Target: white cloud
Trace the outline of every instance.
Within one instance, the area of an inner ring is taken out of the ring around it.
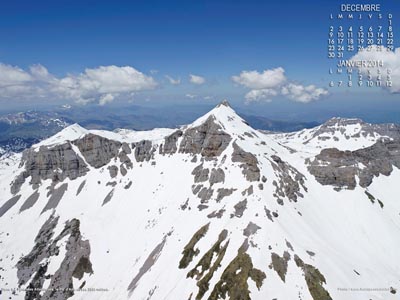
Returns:
[[[246,103],[250,103],[250,102],[263,100],[267,102],[269,102],[271,101],[271,97],[277,96],[278,95],[278,91],[273,89],[262,89],[258,90],[252,90],[250,91],[245,95]]]
[[[47,81],[55,79],[54,76],[51,75],[45,67],[39,64],[35,65],[33,65],[29,67],[30,72],[37,82],[39,80],[43,81]]]
[[[32,75],[27,72],[17,67],[0,63],[0,87],[4,87],[17,86],[25,84],[33,80]]]
[[[271,89],[276,88],[282,85],[286,81],[286,77],[284,73],[285,72],[283,68],[279,67],[274,69],[268,70],[264,70],[261,74],[257,71],[242,71],[239,76],[232,76],[232,80],[237,83],[251,89]]]
[[[189,93],[185,95],[187,98],[193,99],[197,97],[197,95],[193,94],[189,94]]]
[[[119,95],[129,95],[135,92],[146,90],[154,89],[157,85],[156,81],[151,77],[144,74],[130,66],[121,67],[115,66],[102,66],[92,69],[86,69],[83,73],[76,75],[68,75],[62,78],[57,78],[48,72],[48,71],[43,65],[34,65],[30,67],[29,71],[25,71],[17,67],[13,67],[8,65],[0,64],[0,97],[8,97],[31,98],[39,97],[52,99],[57,98],[74,100],[79,103],[85,103],[97,101],[102,105],[111,102]]]
[[[165,76],[168,80],[170,84],[175,85],[179,85],[181,83],[181,79],[179,78],[175,79],[172,77],[168,75],[165,75]]]
[[[283,87],[282,88],[281,93],[289,98],[297,102],[308,103],[319,99],[323,96],[327,95],[328,91],[322,88],[317,88],[316,86],[312,85],[304,86],[299,84],[289,83],[289,84]]]
[[[108,103],[110,103],[114,100],[117,95],[109,94],[103,94],[105,95],[101,95],[99,101],[99,105],[103,106],[104,105]]]
[[[189,81],[194,84],[200,85],[205,83],[205,78],[197,75],[190,74],[189,77]]]
[[[385,78],[387,74],[386,70],[390,68],[391,76],[392,86],[388,88],[391,93],[400,93],[400,48],[397,48],[393,51],[388,51],[386,47],[382,47],[380,48],[373,44],[370,50],[366,50],[359,52],[350,59],[352,61],[383,61],[383,67],[380,68],[382,72],[382,84],[385,85],[386,83],[386,78]],[[369,72],[370,70],[373,75],[377,75],[377,68],[360,67],[360,71],[365,75]]]
[[[245,96],[246,103],[249,103],[259,101],[271,102],[273,97],[280,95],[282,95],[294,101],[299,102],[306,103],[320,99],[323,96],[328,94],[327,90],[322,88],[318,88],[313,85],[305,86],[289,82],[285,75],[285,70],[281,67],[273,69],[262,71],[264,72],[252,71],[243,71],[237,76],[231,76],[233,81],[243,86],[251,89]]]

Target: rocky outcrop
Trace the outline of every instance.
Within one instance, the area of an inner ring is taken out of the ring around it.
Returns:
[[[303,194],[301,192],[301,186],[304,191],[308,191],[305,185],[305,176],[302,174],[295,168],[282,160],[281,158],[276,155],[271,155],[271,164],[273,168],[278,179],[278,181],[273,180],[273,184],[275,187],[275,191],[274,196],[278,199],[279,203],[282,203],[282,198],[287,197],[291,201],[296,202],[299,197],[303,198]]]
[[[219,188],[217,191],[217,196],[216,201],[219,202],[225,197],[229,196],[237,189],[231,188]]]
[[[231,218],[236,217],[240,218],[244,215],[243,214],[247,207],[247,199],[245,199],[235,204],[234,209],[235,210],[233,214],[231,214]]]
[[[223,246],[222,243],[227,237],[228,233],[227,230],[222,230],[218,237],[218,240],[214,244],[201,258],[197,264],[187,275],[187,277],[196,278],[199,289],[196,299],[202,299],[204,295],[209,289],[209,284],[215,272],[220,266],[226,252],[229,243],[229,239]]]
[[[200,164],[200,165],[194,168],[192,172],[192,175],[194,175],[194,182],[196,183],[200,182],[204,182],[208,180],[209,178],[209,169],[203,167],[203,164]]]
[[[118,174],[118,172],[119,170],[117,166],[113,165],[114,166],[109,166],[108,169],[109,173],[111,178],[115,178]]]
[[[79,227],[79,220],[73,219],[66,223],[63,230],[57,237],[53,239],[54,231],[58,223],[58,218],[52,215],[43,225],[35,239],[35,245],[30,253],[20,259],[16,265],[19,286],[27,284],[25,299],[67,299],[75,294],[73,289],[79,287],[74,287],[72,278],[82,279],[85,273],[93,273],[92,266],[89,258],[90,254],[90,247],[89,242],[82,239],[81,233]],[[65,247],[66,251],[65,255],[57,271],[53,274],[47,274],[47,267],[52,257],[58,256],[60,252],[59,243],[65,236],[69,236]],[[43,288],[44,280],[50,278],[49,286],[41,296],[40,292]]]
[[[372,146],[354,151],[341,151],[335,148],[324,149],[317,155],[313,161],[309,160],[305,162],[309,164],[308,169],[318,182],[324,185],[332,185],[338,190],[343,188],[352,189],[356,188],[356,175],[359,179],[359,185],[362,187],[368,187],[372,182],[374,177],[381,175],[389,176],[393,170],[393,166],[400,168],[400,140],[395,141],[381,140]]]
[[[208,203],[208,202],[211,198],[213,194],[214,190],[210,188],[204,187],[199,191],[198,196],[201,200],[201,203]]]
[[[134,153],[136,161],[139,162],[149,161],[149,160],[154,158],[154,153],[156,149],[152,144],[152,142],[148,140],[142,140],[142,141],[135,143],[132,144],[132,148],[134,149]]]
[[[260,179],[260,170],[258,167],[258,161],[257,159],[252,153],[244,151],[241,147],[238,146],[236,142],[234,142],[233,145],[232,161],[235,162],[239,162],[241,163],[240,167],[242,168],[242,172],[245,177],[248,181],[259,181]]]
[[[205,157],[209,158],[218,156],[226,149],[229,144],[231,140],[231,136],[223,131],[222,127],[216,121],[214,116],[210,116],[204,123],[196,127],[190,128],[186,130],[183,134],[182,140],[179,147],[179,152],[183,153],[196,154],[200,154]]]
[[[96,135],[90,133],[81,138],[74,141],[73,142],[79,149],[88,164],[95,168],[99,168],[104,166],[108,164],[112,160],[110,159],[116,158],[119,153],[119,149],[121,148],[121,143],[117,141],[112,140]]]
[[[210,185],[212,185],[218,183],[223,183],[225,180],[225,175],[224,171],[220,168],[215,169],[214,167],[211,171],[210,180],[209,179]]]
[[[286,250],[281,258],[278,254],[274,253],[271,254],[271,263],[269,267],[274,269],[283,282],[285,282],[285,279],[288,267],[288,262],[290,259],[290,255]]]
[[[249,222],[249,223],[245,229],[243,231],[243,235],[247,237],[249,237],[254,234],[260,229],[262,228],[256,224],[252,222]]]
[[[132,151],[130,147],[127,143],[122,143],[121,149],[119,154],[118,155],[119,159],[121,163],[121,169],[124,168],[124,166],[130,169],[131,167],[132,169],[133,165],[131,159],[127,156],[132,153]],[[123,173],[122,169],[121,172],[122,173]]]
[[[297,266],[302,269],[308,288],[313,300],[332,300],[332,299],[329,293],[323,286],[326,282],[325,278],[318,269],[311,265],[304,263],[302,259],[296,255],[294,257]]]
[[[193,236],[185,247],[182,253],[183,256],[179,263],[179,268],[182,269],[186,268],[191,262],[195,256],[197,256],[200,252],[198,248],[195,249],[196,244],[198,243],[200,239],[204,237],[207,232],[209,228],[210,223],[208,223],[200,228]]]
[[[21,164],[24,168],[24,171],[16,177],[11,186],[11,193],[16,194],[20,189],[20,188],[27,178],[31,178],[30,183],[36,187],[44,180],[50,179],[56,182],[62,181],[67,178],[73,180],[81,176],[85,176],[88,171],[88,167],[81,157],[74,151],[70,142],[66,142],[65,144],[57,145],[52,147],[46,146],[42,146],[37,149],[32,148],[24,151],[21,160]]]
[[[160,154],[173,154],[177,152],[177,144],[178,140],[183,134],[184,133],[180,130],[178,130],[176,131],[170,135],[164,138],[164,144],[160,146]]]
[[[216,284],[208,299],[211,300],[223,299],[238,300],[251,300],[248,282],[249,278],[253,280],[257,288],[260,289],[264,280],[266,277],[265,273],[258,269],[253,267],[252,259],[243,249],[239,249],[237,256],[230,262],[223,272],[220,279]]]

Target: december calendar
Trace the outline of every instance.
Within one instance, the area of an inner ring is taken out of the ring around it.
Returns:
[[[387,9],[384,4],[376,3],[378,4],[342,4],[338,5],[337,10],[329,15],[329,21],[327,45],[327,57],[330,61],[330,65],[329,72],[330,76],[329,87],[385,87],[389,88],[393,86],[392,73],[392,69],[386,64],[382,58],[384,54],[389,54],[395,51],[394,47],[396,35],[396,18],[395,13]]]

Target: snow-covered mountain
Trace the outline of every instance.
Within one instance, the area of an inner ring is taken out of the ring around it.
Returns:
[[[333,119],[318,127],[290,134],[268,134],[252,129],[225,101],[191,124],[178,129],[158,129],[142,132],[123,130],[116,132],[87,130],[76,124],[18,154],[0,160],[0,285],[3,299],[180,299],[184,300],[309,299],[319,300],[334,299],[398,299],[400,283],[400,204],[397,185],[400,181],[400,144],[398,127],[372,125],[356,120]]]
[[[297,132],[289,133],[285,133],[275,136],[284,144],[299,150],[321,151],[319,150],[323,148],[335,147],[341,150],[355,150],[373,145],[379,138],[400,139],[400,125],[391,123],[385,124],[370,124],[358,119],[332,118],[325,123],[312,129],[305,129]]]

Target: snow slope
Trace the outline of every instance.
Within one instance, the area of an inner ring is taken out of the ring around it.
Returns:
[[[330,184],[322,185],[310,171],[307,160],[329,147],[351,150],[372,146],[381,135],[353,138],[352,134],[361,130],[357,124],[339,126],[339,130],[330,135],[339,139],[322,140],[312,136],[322,127],[291,134],[268,135],[251,128],[233,110],[227,102],[223,102],[207,114],[179,130],[161,129],[145,132],[121,130],[117,132],[89,131],[75,124],[33,147],[32,153],[12,156],[0,161],[0,286],[5,299],[190,299],[319,299],[398,299],[400,283],[400,205],[397,187],[400,177],[400,170],[394,165],[390,174],[376,176],[368,187],[334,189]],[[72,220],[79,220],[79,226],[69,226]],[[37,287],[37,292],[27,292],[27,288]],[[16,178],[26,177],[21,185]],[[10,186],[17,186],[13,192]]]

